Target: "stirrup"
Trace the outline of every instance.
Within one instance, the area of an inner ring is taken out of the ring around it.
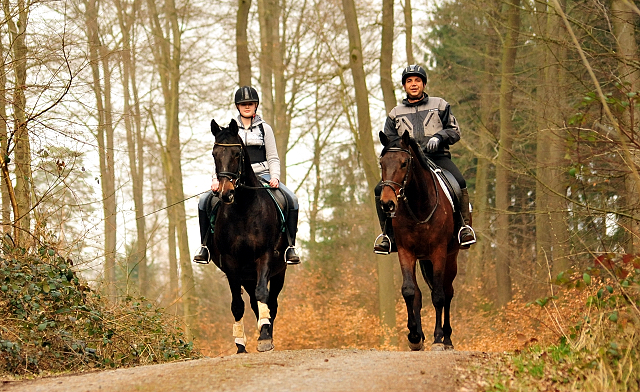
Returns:
[[[458,240],[461,247],[467,247],[467,248],[471,245],[476,244],[477,240],[475,232],[472,227],[468,225],[464,225],[459,229],[458,236]],[[469,240],[464,242],[464,244],[461,240],[461,235],[464,228],[468,228],[471,232],[472,237],[473,235],[473,240]]]
[[[391,252],[392,245],[391,244],[391,240],[387,234],[383,233],[380,233],[376,238],[374,242],[374,253],[382,255],[389,255]],[[380,239],[380,243],[385,239],[388,241],[389,245],[389,250],[387,251],[382,251],[376,250],[376,245],[378,245]]]
[[[291,245],[287,247],[284,253],[285,260],[286,264],[291,265],[297,265],[301,263],[299,256],[295,255],[299,258],[296,260],[287,260],[287,254],[289,250],[289,249],[293,249],[295,253],[295,246],[291,246]]]
[[[193,261],[194,262],[200,264],[209,264],[211,261],[211,253],[206,245],[201,245],[201,250],[202,248],[206,249],[207,253],[207,260],[196,260],[194,256]]]

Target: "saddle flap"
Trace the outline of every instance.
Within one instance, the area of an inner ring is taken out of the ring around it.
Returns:
[[[288,211],[289,211],[287,199],[284,193],[281,189],[277,188],[271,188],[267,190],[281,212],[286,222]],[[269,185],[269,181],[259,176],[260,181],[265,185]]]
[[[448,171],[438,166],[434,165],[433,171],[436,175],[440,182],[448,193],[447,197],[448,196],[453,206],[458,206],[462,196],[461,189],[458,182],[452,174]]]

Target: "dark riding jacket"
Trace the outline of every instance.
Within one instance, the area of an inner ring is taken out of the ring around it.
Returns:
[[[425,92],[423,98],[417,102],[411,103],[405,98],[401,104],[392,109],[387,118],[384,129],[386,135],[392,137],[402,136],[407,130],[421,147],[427,156],[434,157],[451,157],[448,147],[460,140],[460,129],[457,121],[451,112],[450,106],[444,99],[437,97],[429,97]],[[426,147],[429,139],[434,136],[441,140],[437,151],[428,153]]]

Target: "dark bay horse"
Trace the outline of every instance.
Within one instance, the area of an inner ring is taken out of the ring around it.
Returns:
[[[221,127],[212,119],[211,130],[215,138],[213,152],[216,168],[216,174],[220,184],[219,195],[222,202],[216,215],[214,235],[208,237],[207,246],[212,252],[212,260],[227,276],[232,296],[231,308],[235,321],[233,332],[238,353],[246,352],[246,341],[243,319],[245,305],[242,296],[242,286],[250,296],[250,304],[257,318],[260,335],[258,339],[258,351],[268,351],[273,349],[273,323],[276,317],[278,308],[278,296],[284,285],[286,266],[284,255],[287,246],[287,242],[279,212],[273,200],[252,169],[249,155],[238,133],[238,125],[233,119],[228,128]]]
[[[419,260],[423,276],[431,290],[432,302],[436,312],[436,320],[432,350],[453,349],[451,338],[452,329],[450,323],[450,305],[454,294],[453,281],[457,273],[457,259],[459,244],[454,234],[456,227],[453,208],[436,178],[416,141],[406,131],[401,137],[391,140],[381,131],[380,139],[384,147],[380,159],[382,174],[382,191],[380,199],[383,210],[391,217],[403,279],[402,294],[406,303],[408,315],[408,339],[411,350],[422,350],[425,338],[421,324],[422,294],[416,282],[416,261]]]

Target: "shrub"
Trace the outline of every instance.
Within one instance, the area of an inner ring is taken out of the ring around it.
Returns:
[[[186,341],[176,322],[171,320],[157,308],[143,298],[126,297],[118,305],[111,305],[79,278],[72,266],[72,262],[57,255],[53,249],[41,247],[36,254],[29,254],[23,249],[5,249],[4,255],[0,256],[0,324],[0,373],[11,374],[30,374],[51,371],[76,370],[88,367],[117,367],[162,362],[190,357],[196,355],[190,342]]]

